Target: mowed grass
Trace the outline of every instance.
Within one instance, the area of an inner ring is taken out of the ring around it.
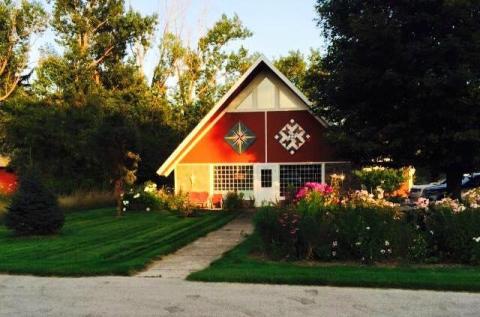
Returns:
[[[367,287],[388,288],[421,289],[480,292],[480,268],[472,267],[409,267],[405,266],[391,267],[386,267],[355,265],[319,265],[309,266],[288,262],[279,262],[263,260],[249,255],[260,242],[257,236],[253,235],[241,244],[226,254],[206,269],[198,272],[192,273],[187,279],[196,281],[256,283],[302,285],[321,285]]]
[[[235,217],[234,213],[217,212],[213,213],[203,213],[199,216],[186,218],[167,212],[145,212],[129,213],[119,218],[115,217],[115,212],[113,208],[106,208],[89,211],[73,212],[66,215],[66,223],[61,233],[55,236],[15,237],[4,226],[0,226],[0,272],[25,274],[67,276],[116,275],[128,275],[143,268],[154,259],[166,254],[170,253],[203,235],[222,226]]]

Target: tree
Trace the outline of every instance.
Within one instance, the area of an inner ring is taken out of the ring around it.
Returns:
[[[287,56],[282,56],[275,60],[274,61],[274,65],[291,81],[313,102],[319,100],[318,91],[323,89],[318,87],[324,82],[327,75],[323,68],[320,52],[318,49],[311,49],[310,54],[306,57],[299,51],[290,51]],[[320,105],[315,103],[312,110],[316,110]]]
[[[157,21],[157,15],[143,16],[132,10],[125,11],[123,0],[99,0],[89,1],[55,0],[53,10],[52,27],[57,35],[59,44],[66,48],[62,58],[54,55],[43,59],[40,81],[41,85],[44,89],[60,89],[68,101],[76,105],[84,105],[88,94],[94,94],[103,89],[114,91],[120,91],[130,88],[131,84],[137,81],[138,68],[135,64],[135,54],[139,45],[145,49],[149,47]]]
[[[307,69],[307,63],[304,56],[301,52],[297,50],[298,51],[291,51],[285,56],[280,57],[274,61],[274,65],[293,83],[300,88],[303,86],[306,73]]]
[[[23,74],[27,67],[30,48],[30,43],[33,36],[43,31],[47,23],[47,14],[39,3],[23,0],[17,5],[13,0],[4,0],[0,2],[0,102],[4,101],[11,96],[22,80],[28,78],[30,74]]]
[[[237,15],[232,18],[223,15],[204,35],[199,38],[196,48],[184,45],[179,35],[167,31],[163,34],[160,45],[160,57],[159,62],[155,70],[152,85],[158,96],[171,104],[176,116],[174,120],[178,125],[177,127],[184,133],[188,132],[210,109],[214,104],[243,72],[251,65],[252,59],[247,50],[242,46],[237,51],[228,51],[227,48],[232,42],[250,37],[252,33],[244,27]],[[174,86],[168,84],[175,81]]]
[[[471,0],[463,1],[364,1],[318,0],[316,6],[319,16],[319,23],[329,41],[328,51],[322,63],[329,75],[325,85],[319,85],[317,91],[325,110],[324,114],[333,122],[332,139],[354,160],[365,163],[390,161],[393,165],[413,164],[430,167],[433,171],[446,171],[448,191],[459,198],[462,174],[480,167],[480,90],[480,2]]]
[[[58,206],[56,197],[43,185],[37,173],[31,170],[22,174],[20,178],[20,185],[18,191],[13,197],[5,218],[5,223],[8,228],[13,230],[20,235],[45,235],[57,233],[62,227],[64,223],[64,215]]]
[[[139,141],[136,128],[126,118],[120,111],[116,110],[105,118],[94,135],[93,143],[97,148],[96,152],[105,157],[103,168],[107,173],[115,187],[115,194],[117,202],[117,216],[122,215],[122,197],[126,186],[130,186],[134,184],[136,180],[136,174],[140,157],[138,154]]]

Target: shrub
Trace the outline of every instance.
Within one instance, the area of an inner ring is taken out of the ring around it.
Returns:
[[[150,189],[144,190],[149,187],[141,186],[136,188],[132,188],[125,193],[122,199],[123,211],[154,211],[161,210],[165,208],[165,204],[156,193],[149,190]]]
[[[453,209],[442,206],[430,208],[425,219],[425,235],[429,244],[430,256],[443,261],[470,264],[475,256],[474,253],[477,243],[474,239],[480,235],[480,211],[473,209],[467,209],[461,212],[454,211]]]
[[[467,191],[463,194],[463,200],[465,203],[467,205],[472,208],[480,208],[480,187],[472,189],[471,189]]]
[[[233,192],[229,192],[227,193],[223,203],[223,208],[228,211],[234,211],[239,210],[243,208],[243,204],[244,194],[240,192],[235,191]]]
[[[373,167],[366,167],[360,170],[353,171],[355,175],[359,178],[361,184],[372,194],[377,188],[381,188],[385,193],[390,194],[399,189],[404,180],[403,170],[401,169],[386,168],[377,166]]]
[[[188,200],[188,195],[181,193],[175,194],[170,190],[163,188],[158,190],[155,184],[151,182],[146,182],[144,185],[139,187],[130,189],[123,197],[123,211],[153,211],[166,210],[179,213],[184,216],[192,216],[194,211]]]
[[[6,226],[17,234],[22,235],[45,235],[57,233],[62,227],[64,223],[64,215],[58,206],[56,197],[44,187],[36,173],[29,171],[21,176],[20,181],[20,187],[13,197],[5,218],[5,222]]]
[[[297,203],[286,208],[272,207],[263,207],[257,213],[255,219],[255,228],[263,243],[263,249],[267,255],[275,258],[320,260],[324,261],[337,260],[355,260],[368,264],[393,260],[420,263],[424,262],[433,263],[437,262],[471,264],[480,264],[480,209],[466,207],[457,201],[449,199],[436,203],[423,202],[415,209],[400,210],[397,205],[382,199],[376,199],[365,191],[358,191],[337,199],[333,199],[323,191],[308,190]]]
[[[409,226],[403,224],[403,219],[395,218],[396,211],[392,209],[385,209],[369,207],[354,207],[334,205],[326,206],[319,205],[315,208],[308,204],[304,204],[293,210],[264,207],[258,211],[255,219],[256,229],[264,243],[266,252],[276,257],[322,260],[357,260],[367,263],[385,260],[400,256],[406,252],[406,247],[402,247],[404,237],[408,235]]]
[[[180,212],[182,214],[186,216],[190,215],[193,211],[193,207],[191,204],[187,193],[180,192],[175,194],[172,191],[165,188],[161,188],[157,193],[158,196],[163,203],[165,209],[176,212]]]
[[[284,209],[274,206],[263,206],[256,212],[254,219],[255,228],[264,242],[263,246],[266,253],[275,258],[293,258],[297,257],[297,236],[299,221],[299,215],[293,211],[288,209]]]
[[[411,239],[408,247],[408,251],[407,258],[410,262],[417,263],[423,263],[427,259],[428,253],[428,245],[423,234],[418,233]]]

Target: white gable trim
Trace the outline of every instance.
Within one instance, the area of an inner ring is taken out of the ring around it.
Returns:
[[[205,133],[207,133],[210,129],[227,111],[228,107],[222,111],[222,112],[206,129],[202,130],[208,122],[222,106],[263,61],[281,80],[285,84],[307,105],[308,110],[324,127],[328,127],[327,123],[324,119],[320,118],[313,113],[310,108],[312,104],[303,93],[270,62],[263,54],[236,82],[229,90],[214,106],[197,125],[187,136],[161,166],[157,171],[157,174],[161,176],[167,176],[172,172],[175,167],[176,163],[182,159]],[[179,156],[179,155],[186,147],[188,149]],[[198,138],[194,138],[201,132]]]

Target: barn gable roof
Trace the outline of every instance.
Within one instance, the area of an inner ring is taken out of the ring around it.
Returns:
[[[161,176],[168,176],[174,170],[176,166],[181,160],[204,134],[210,130],[215,124],[226,112],[226,107],[235,96],[248,85],[252,78],[262,70],[266,68],[274,73],[295,95],[299,97],[306,106],[309,111],[324,127],[328,126],[327,122],[322,118],[317,116],[310,110],[312,105],[311,101],[284,75],[263,55],[252,64],[252,65],[236,82],[229,90],[214,106],[197,125],[177,147],[174,151],[160,167],[156,172]]]

